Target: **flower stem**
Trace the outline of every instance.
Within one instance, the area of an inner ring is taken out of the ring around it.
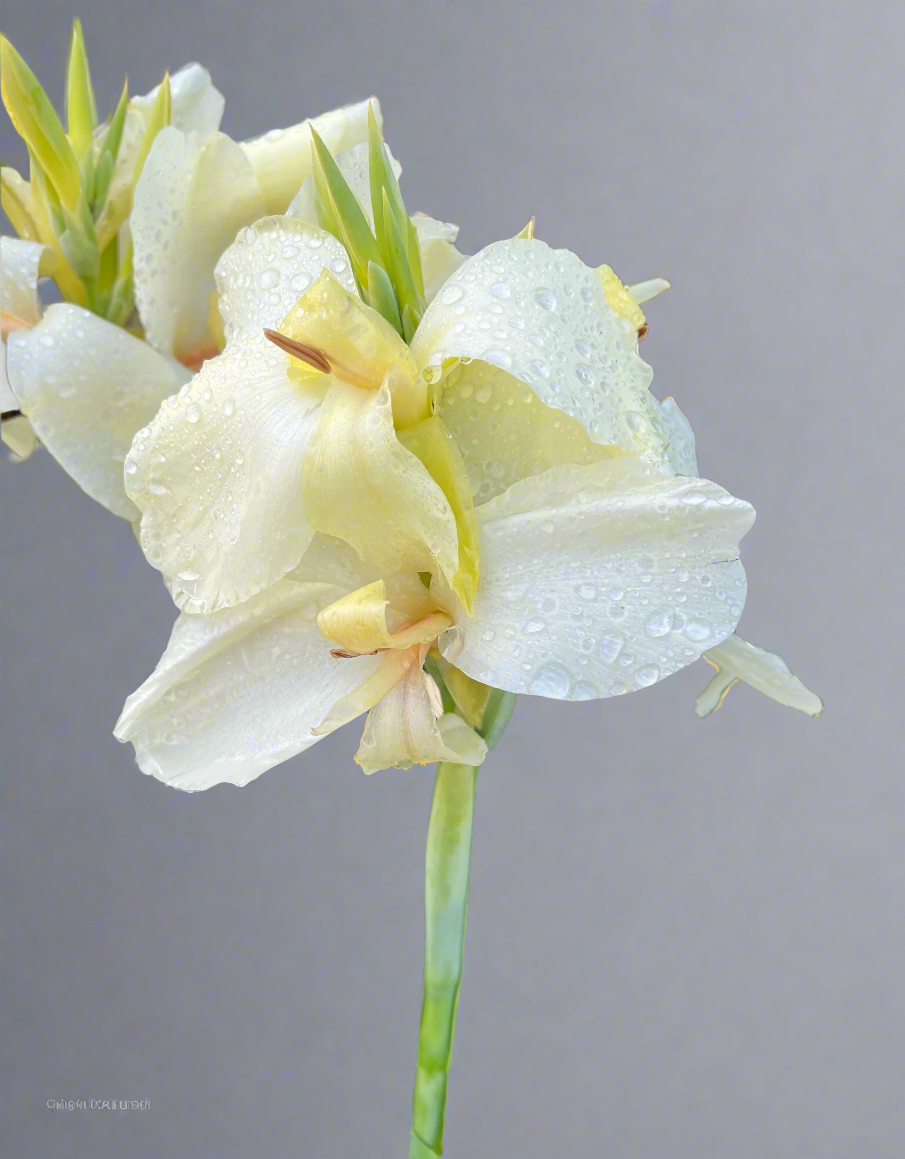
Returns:
[[[424,984],[413,1105],[409,1159],[434,1159],[441,1154],[448,1079],[463,960],[477,768],[441,762],[437,769],[428,831],[425,868],[425,941]]]

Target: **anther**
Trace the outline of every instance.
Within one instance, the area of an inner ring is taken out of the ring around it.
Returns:
[[[298,342],[275,330],[268,328],[264,328],[264,334],[266,338],[283,351],[305,363],[314,369],[326,374],[332,373],[332,367],[326,356],[320,351],[314,348]]]

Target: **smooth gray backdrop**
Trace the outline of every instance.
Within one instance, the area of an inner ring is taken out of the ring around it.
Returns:
[[[525,700],[481,777],[466,963],[448,1115],[449,1158],[590,1156],[605,1159],[897,1159],[905,1153],[905,772],[901,758],[903,591],[902,525],[905,13],[898,3],[680,3],[230,0],[5,0],[3,28],[59,99],[71,16],[81,13],[102,105],[109,106],[127,69],[134,92],[152,87],[165,68],[200,59],[227,96],[226,131],[241,138],[377,92],[409,205],[461,223],[465,251],[516,232],[535,213],[540,236],[634,280],[664,274],[674,287],[648,310],[655,393],[674,393],[696,427],[702,471],[757,506],[758,522],[743,544],[750,591],[741,633],[782,653],[828,704],[816,723],[739,687],[712,720],[697,721],[691,702],[710,673],[703,663],[631,698],[575,705]],[[432,772],[417,769],[365,778],[353,763],[355,725],[247,787],[184,796],[142,775],[110,732],[124,698],[154,666],[175,615],[157,574],[143,561],[127,527],[87,499],[45,453],[20,466],[2,462],[5,1116],[10,1159],[372,1159],[405,1156],[420,994],[422,857]],[[150,1099],[146,1112],[48,1111],[47,1099]],[[4,121],[2,158],[22,162],[22,150]]]

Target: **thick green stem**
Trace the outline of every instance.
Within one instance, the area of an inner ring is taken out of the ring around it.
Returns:
[[[413,1106],[409,1159],[433,1159],[441,1155],[448,1079],[463,960],[472,834],[477,768],[441,762],[437,769],[428,833],[425,869],[425,948],[424,985]]]

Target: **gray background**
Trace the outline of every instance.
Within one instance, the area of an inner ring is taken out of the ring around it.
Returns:
[[[759,521],[744,543],[750,590],[741,633],[781,652],[828,702],[817,723],[739,688],[711,721],[696,721],[690,703],[710,672],[701,664],[628,699],[575,705],[525,701],[481,777],[467,955],[448,1119],[449,1158],[587,1156],[611,1159],[894,1159],[904,1154],[905,779],[900,762],[903,566],[901,510],[905,15],[901,6],[857,3],[360,2],[5,0],[4,29],[58,98],[71,15],[81,11],[102,105],[110,105],[126,68],[135,92],[155,84],[164,66],[200,58],[227,96],[226,130],[241,138],[377,91],[410,206],[459,221],[466,251],[513,233],[535,212],[540,235],[634,280],[662,273],[674,287],[648,310],[656,393],[674,393],[696,427],[703,472],[755,504]],[[142,776],[110,733],[123,699],[156,664],[174,613],[124,525],[82,495],[45,454],[20,467],[3,462],[4,812],[6,1119],[13,1159],[340,1159],[405,1155],[420,992],[422,854],[432,778],[426,769],[364,777],[353,764],[355,725],[248,787],[184,796]],[[147,1113],[48,1112],[47,1098],[150,1098]],[[3,158],[23,156],[4,127]]]

